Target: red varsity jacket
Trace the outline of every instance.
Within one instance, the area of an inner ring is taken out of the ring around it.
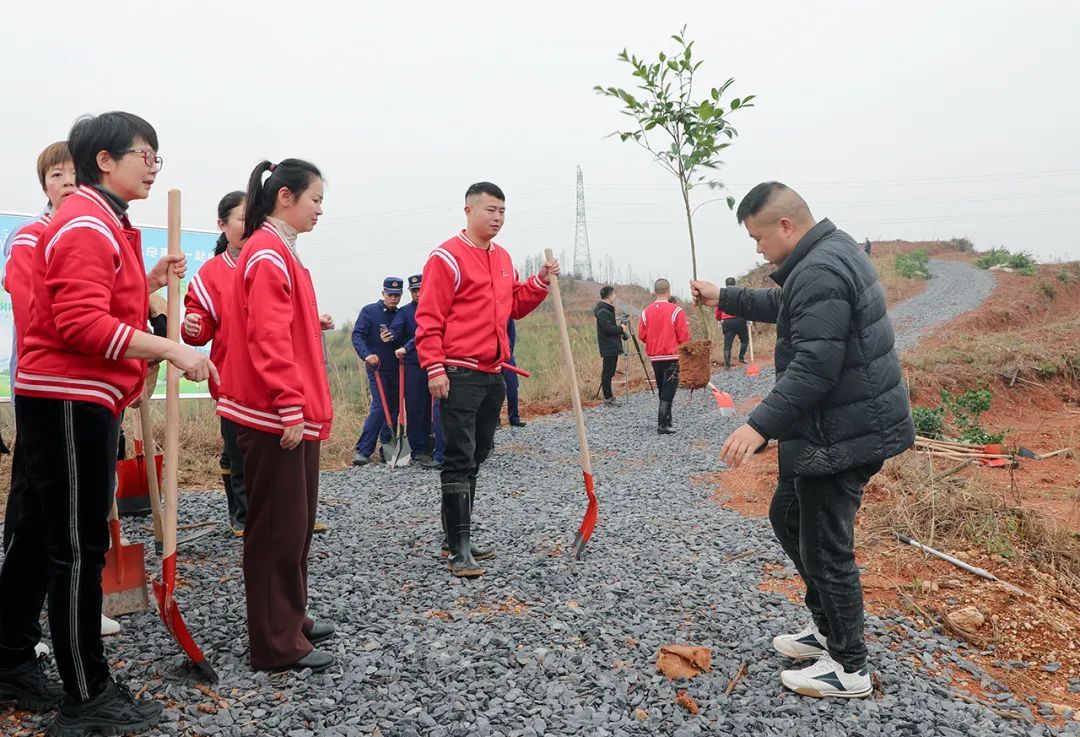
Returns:
[[[145,361],[122,358],[135,331],[145,330],[149,308],[148,286],[141,250],[141,234],[124,216],[122,220],[96,190],[82,185],[63,204],[42,233],[34,250],[31,271],[32,309],[24,335],[24,351],[19,355],[14,388],[15,395],[86,401],[103,405],[117,414],[139,396],[145,375]]]
[[[11,296],[17,356],[23,355],[23,335],[28,327],[31,296],[31,273],[34,249],[46,227],[51,221],[51,215],[45,212],[40,218],[24,226],[17,232],[10,245],[10,252],[5,267],[3,287]]]
[[[309,271],[301,264],[278,231],[268,221],[248,239],[234,270],[233,298],[229,302],[224,323],[229,329],[229,343],[219,389],[217,414],[243,425],[272,434],[281,435],[285,427],[304,423],[304,440],[324,440],[329,436],[333,413],[328,383],[317,302]]]
[[[511,357],[507,334],[507,321],[525,317],[546,298],[549,286],[536,275],[520,283],[509,253],[492,241],[488,250],[477,247],[463,231],[434,250],[427,259],[422,274],[423,295],[416,312],[417,329],[415,341],[421,365],[432,378],[444,373],[446,365],[459,366],[494,374],[501,370],[501,364]]]
[[[678,360],[678,346],[689,341],[690,337],[686,315],[681,308],[665,300],[658,300],[645,308],[641,315],[638,327],[638,338],[645,346],[646,353],[653,362],[661,361]]]
[[[198,335],[190,336],[181,328],[183,341],[194,346],[202,346],[211,341],[210,360],[220,369],[225,363],[226,340],[223,321],[229,311],[229,305],[232,295],[237,261],[226,251],[205,262],[189,283],[185,301],[185,312],[197,314],[200,318],[201,329]],[[219,388],[211,378],[208,391],[217,400]]]

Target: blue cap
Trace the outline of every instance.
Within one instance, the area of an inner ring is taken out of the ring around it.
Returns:
[[[388,294],[400,295],[403,293],[402,280],[398,277],[388,277],[384,279],[383,286],[383,290]]]
[[[408,277],[408,285],[410,290],[419,289],[421,285],[422,278],[422,274],[416,274]]]

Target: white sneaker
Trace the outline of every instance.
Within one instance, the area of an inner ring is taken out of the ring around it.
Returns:
[[[815,624],[812,622],[807,628],[797,634],[784,634],[774,637],[772,644],[773,648],[781,654],[796,660],[818,658],[826,649],[826,639],[820,632]]]
[[[43,642],[39,642],[34,646],[35,656],[39,659],[49,656],[50,651],[48,646]]]
[[[101,617],[101,629],[100,634],[103,636],[115,635],[121,631],[121,627],[118,622],[102,614]]]
[[[781,681],[785,687],[799,694],[819,698],[825,697],[860,698],[871,695],[873,688],[868,669],[864,668],[854,673],[849,673],[825,651],[816,663],[800,670],[786,670],[781,673]]]

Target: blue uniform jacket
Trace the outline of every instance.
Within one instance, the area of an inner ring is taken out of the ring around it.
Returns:
[[[417,327],[416,314],[418,303],[414,301],[398,309],[390,328],[398,344],[404,347],[406,351],[404,360],[407,365],[419,367],[419,359],[415,344],[415,336]]]
[[[353,346],[361,359],[365,359],[373,353],[380,358],[379,371],[385,373],[397,373],[398,362],[394,352],[401,344],[397,342],[384,343],[380,337],[380,324],[390,328],[398,310],[389,310],[381,300],[362,308],[354,327],[351,338]]]

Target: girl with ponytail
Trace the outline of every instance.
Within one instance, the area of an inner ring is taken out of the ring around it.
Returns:
[[[244,241],[244,191],[233,191],[222,197],[217,208],[217,223],[221,232],[215,251],[215,256],[204,264],[189,283],[185,301],[185,316],[181,332],[184,342],[193,346],[202,346],[212,341],[209,355],[216,366],[224,366],[226,342],[224,321],[228,314],[227,307],[232,295],[236,266]],[[234,536],[239,537],[244,534],[247,508],[242,455],[237,444],[235,427],[230,420],[222,417],[220,422],[223,445],[220,461],[222,477],[227,499],[229,522]],[[218,385],[210,381],[209,390],[214,400],[218,398]]]
[[[245,530],[243,557],[251,665],[260,670],[300,669],[326,670],[335,659],[314,647],[334,634],[334,627],[307,617],[307,559],[317,506],[320,443],[330,435],[332,409],[320,331],[333,328],[332,317],[318,314],[314,288],[308,270],[303,266],[296,245],[299,234],[313,230],[322,212],[323,182],[319,169],[304,160],[286,159],[277,164],[263,160],[251,173],[245,200],[245,246],[237,262],[233,295],[226,318],[230,334],[217,413],[236,424],[238,442],[243,455],[249,503]]]

